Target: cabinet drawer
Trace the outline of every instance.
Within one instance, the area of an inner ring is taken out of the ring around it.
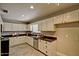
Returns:
[[[27,37],[27,43],[31,45],[32,47],[33,45],[33,38],[31,37]]]
[[[44,53],[45,53],[46,49],[45,48],[45,41],[39,39],[38,42],[39,40],[38,45],[38,49]]]
[[[57,47],[56,41],[50,42],[47,41],[46,45],[45,46],[45,50],[46,48],[45,54],[49,55],[50,56],[56,56],[56,47],[57,49],[56,45]]]

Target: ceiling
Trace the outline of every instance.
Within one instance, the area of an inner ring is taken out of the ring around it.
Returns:
[[[2,15],[2,18],[5,20],[17,21],[26,22],[30,22],[35,20],[35,19],[39,20],[37,19],[48,15],[57,11],[62,10],[66,8],[68,8],[72,6],[77,5],[76,3],[72,4],[73,3],[68,4],[70,3],[59,3],[61,4],[57,3],[0,3],[0,8],[3,9],[9,10],[8,11],[8,13]],[[30,6],[33,6],[35,8],[30,8]]]

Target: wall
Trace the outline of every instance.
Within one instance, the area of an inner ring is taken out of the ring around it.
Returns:
[[[61,27],[61,25],[57,26],[57,27],[56,31],[55,36],[57,36],[57,51],[58,55],[78,55],[79,57],[79,25],[78,27],[79,23],[75,24],[77,23],[74,23],[69,25],[70,27],[65,26],[68,24],[66,24],[64,25],[63,23]],[[77,27],[74,27],[74,24],[76,26],[77,24]],[[72,26],[71,27],[71,25],[72,25]]]
[[[69,55],[67,56],[72,55],[70,56],[74,55],[79,56],[79,20],[78,22],[68,23],[64,24],[60,24],[56,25],[56,32],[55,33],[51,32],[51,33],[49,32],[42,32],[47,35],[48,35],[52,33],[52,35],[53,36],[57,37],[56,44],[52,44],[55,46],[56,46],[57,52],[56,51],[57,55]],[[72,20],[74,19],[72,18],[69,19]],[[52,51],[54,51],[53,49]],[[78,19],[79,19],[79,18],[78,17]],[[74,20],[75,22],[75,19]],[[68,21],[68,20],[67,19],[67,21]],[[71,22],[72,22],[73,21],[71,21]],[[55,42],[55,41],[54,40],[54,42]]]

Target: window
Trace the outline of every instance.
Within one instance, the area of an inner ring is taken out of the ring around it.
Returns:
[[[32,31],[34,32],[38,32],[38,24],[33,24],[32,27]]]

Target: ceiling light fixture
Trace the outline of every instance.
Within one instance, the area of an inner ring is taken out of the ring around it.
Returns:
[[[24,15],[21,16],[24,17]]]
[[[49,2],[48,5],[50,4]]]
[[[34,9],[34,6],[32,5],[29,7],[32,9]]]
[[[58,6],[61,4],[57,3]]]

